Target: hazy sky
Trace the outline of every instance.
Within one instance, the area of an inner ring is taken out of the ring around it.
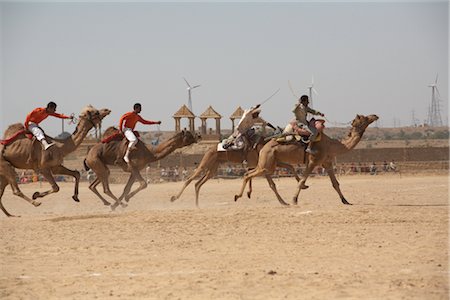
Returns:
[[[28,112],[51,101],[57,102],[59,112],[78,114],[84,105],[91,104],[99,108],[108,107],[113,113],[105,119],[104,126],[117,125],[120,115],[131,110],[135,101],[143,103],[143,118],[162,121],[161,130],[174,129],[173,113],[183,104],[187,103],[187,92],[182,76],[201,87],[193,91],[194,114],[200,115],[210,104],[223,115],[222,128],[231,128],[229,116],[239,105],[246,107],[262,101],[280,87],[281,91],[263,106],[262,116],[280,127],[293,117],[292,108],[296,101],[288,87],[288,79],[299,94],[305,93],[313,75],[318,96],[314,98],[314,107],[325,113],[330,120],[347,123],[357,114],[379,114],[379,126],[388,127],[395,124],[410,125],[412,110],[422,122],[426,117],[432,91],[427,86],[439,74],[438,85],[442,100],[442,119],[447,122],[448,101],[449,35],[448,25],[449,5],[447,1],[378,3],[351,2],[343,3],[65,3],[0,3],[1,17],[1,79],[0,134],[10,123],[23,122]],[[60,121],[47,119],[41,126],[50,134],[60,133]],[[139,130],[156,130],[155,126],[138,125]],[[211,119],[207,126],[216,126]]]

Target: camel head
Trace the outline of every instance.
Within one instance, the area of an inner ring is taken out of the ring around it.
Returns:
[[[80,122],[83,121],[87,122],[91,127],[96,127],[101,123],[102,119],[112,112],[108,109],[103,109],[99,110],[92,106],[93,105],[87,105],[82,111],[79,116]]]
[[[362,115],[357,115],[351,124],[354,130],[358,133],[363,133],[370,124],[379,119],[377,115],[370,115],[366,116]]]
[[[194,133],[194,134],[191,132],[186,130],[182,130],[179,134],[180,135],[179,138],[181,138],[181,144],[183,147],[196,143],[201,139],[201,135],[197,133]]]

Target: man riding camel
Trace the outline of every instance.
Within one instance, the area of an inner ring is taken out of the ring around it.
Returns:
[[[62,119],[73,119],[73,116],[68,116],[61,114],[56,113],[57,106],[55,102],[49,102],[45,108],[37,108],[35,109],[27,115],[24,125],[26,129],[30,131],[36,138],[37,140],[41,142],[45,150],[46,150],[56,143],[50,143],[50,144],[46,141],[44,133],[42,129],[38,125],[49,116],[53,116]]]
[[[293,111],[296,117],[297,125],[301,128],[308,130],[311,134],[309,138],[309,143],[306,152],[314,155],[316,151],[312,149],[312,145],[316,138],[318,133],[317,129],[315,128],[315,124],[310,123],[307,119],[307,114],[310,113],[314,115],[318,115],[324,117],[324,114],[311,108],[308,106],[309,102],[309,97],[306,95],[302,95],[299,100],[299,102],[295,107]]]
[[[136,103],[133,107],[133,111],[126,113],[121,116],[119,124],[119,129],[124,135],[129,142],[125,155],[123,158],[126,163],[129,163],[129,155],[131,148],[137,144],[138,140],[136,136],[133,131],[135,127],[137,122],[148,125],[157,124],[161,124],[161,121],[149,121],[142,118],[139,114],[141,111],[142,107],[140,103]]]
[[[261,111],[260,104],[257,105],[245,110],[234,132],[229,138],[225,140],[224,147],[225,149],[229,147],[233,144],[239,149],[245,148],[243,149],[246,150],[250,147],[249,142],[246,135],[248,135],[249,131],[255,124],[258,120],[262,120],[266,125],[275,130],[277,129],[271,124],[266,122],[259,117]]]

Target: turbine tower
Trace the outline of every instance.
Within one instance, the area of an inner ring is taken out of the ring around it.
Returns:
[[[318,94],[318,93],[314,88],[314,79],[312,75],[311,83],[309,87],[308,85],[309,96],[310,106],[313,107],[313,94],[314,92],[317,96]]]
[[[440,95],[439,91],[437,87],[438,73],[436,76],[435,82],[428,85],[428,87],[431,87],[432,91],[431,100],[431,104],[429,108],[428,120],[428,124],[433,127],[436,127],[443,126],[440,110],[440,106],[439,103],[440,99]]]
[[[187,85],[188,95],[188,107],[191,112],[193,112],[192,103],[191,94],[191,90],[195,89],[196,88],[200,87],[200,85],[191,86],[185,78],[183,76],[183,78]]]

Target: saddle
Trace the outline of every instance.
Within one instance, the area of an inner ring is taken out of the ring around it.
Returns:
[[[123,140],[125,136],[124,135],[122,132],[118,131],[119,132],[114,133],[111,135],[106,137],[101,140],[101,143],[108,143],[114,141],[119,141]],[[139,132],[137,131],[133,131],[133,132],[138,139],[140,136]]]
[[[31,140],[34,138],[32,134],[26,129],[22,129],[17,132],[10,137],[6,139],[0,140],[0,144],[6,146],[12,143],[16,140],[22,135],[24,134],[27,138]]]

